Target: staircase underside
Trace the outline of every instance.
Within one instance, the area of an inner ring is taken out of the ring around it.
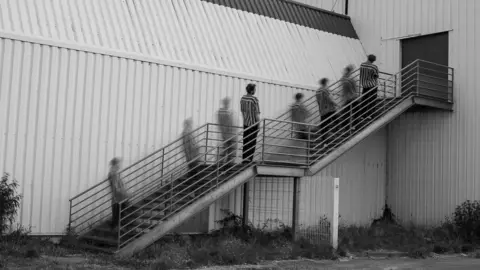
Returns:
[[[452,104],[445,102],[416,96],[408,98],[398,104],[361,131],[350,138],[344,143],[308,168],[304,168],[286,163],[260,163],[249,167],[236,175],[231,179],[214,190],[193,203],[178,213],[127,245],[116,252],[116,255],[120,257],[131,255],[143,249],[156,241],[197,213],[206,208],[213,203],[244,183],[256,176],[297,177],[301,177],[314,175],[334,161],[367,137],[389,123],[404,112],[413,108],[430,109],[438,109],[450,111],[453,109]]]

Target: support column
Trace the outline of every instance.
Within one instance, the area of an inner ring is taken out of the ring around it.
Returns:
[[[208,231],[209,233],[214,230],[215,230],[215,223],[216,211],[215,213],[216,206],[215,208],[216,202],[209,206],[209,214],[208,227]]]
[[[332,247],[336,250],[338,246],[338,238],[339,216],[339,178],[334,178],[333,181],[333,213],[331,225],[331,241]]]
[[[297,235],[299,219],[299,213],[300,197],[299,190],[300,192],[299,186],[301,177],[296,177],[294,178],[293,189],[293,201],[292,212],[293,216],[292,217],[292,231],[293,241],[297,240]]]
[[[249,200],[249,182],[247,181],[243,186],[243,215],[242,213],[243,219],[243,224],[244,226],[248,225],[248,218]]]

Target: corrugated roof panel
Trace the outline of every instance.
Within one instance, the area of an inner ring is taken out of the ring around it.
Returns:
[[[238,9],[256,14],[267,16],[271,18],[277,19],[299,24],[319,30],[328,32],[353,38],[358,38],[348,17],[328,11],[305,5],[296,3],[295,1],[277,0],[264,0],[260,1],[246,0],[233,1],[237,4],[233,5],[231,0],[201,0],[204,1],[211,2],[216,4]],[[297,10],[293,13],[294,17],[287,16],[287,10]],[[317,21],[311,21],[315,17],[322,17]],[[264,9],[263,5],[268,6],[267,10]],[[323,23],[318,23],[319,20]]]

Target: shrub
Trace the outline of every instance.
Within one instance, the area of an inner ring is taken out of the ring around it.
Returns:
[[[0,236],[5,234],[5,233],[11,226],[15,220],[20,204],[21,195],[18,195],[16,191],[18,186],[18,184],[15,180],[9,181],[9,176],[6,172],[1,179],[0,184]]]
[[[480,240],[480,201],[472,201],[468,200],[456,207],[453,217],[454,221],[459,233],[463,240],[471,243],[472,242]]]

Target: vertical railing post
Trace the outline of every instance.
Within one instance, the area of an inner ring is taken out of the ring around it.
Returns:
[[[449,84],[449,93],[448,100],[449,102],[453,102],[454,92],[454,71],[456,71],[452,68],[448,68],[448,72],[447,77],[450,73],[451,70],[451,85],[450,87],[450,82],[447,80]]]
[[[419,95],[419,91],[420,75],[420,63],[417,59],[417,68],[416,66],[417,73],[416,88],[416,92],[415,96],[418,96]]]
[[[220,164],[220,146],[217,146],[217,150],[216,165],[216,181],[215,185],[218,189],[219,176]],[[225,151],[225,153],[228,153],[228,151]]]
[[[117,249],[120,249],[121,241],[121,223],[122,217],[121,213],[122,213],[121,205],[119,202],[118,207],[118,229],[117,238],[118,240],[117,245]]]
[[[161,176],[162,178],[164,174],[164,170],[165,154],[165,148],[163,148],[162,151],[162,157],[161,172]]]
[[[70,205],[69,212],[69,219],[68,228],[69,232],[67,233],[70,233],[72,229],[72,201],[70,198],[69,203],[69,207]]]
[[[170,201],[170,212],[173,212],[173,195],[174,183],[173,178],[174,180],[173,174],[172,172],[170,182],[170,199],[169,197]],[[188,176],[188,171],[187,173],[187,178]]]
[[[266,119],[263,119],[263,125],[262,130],[263,128],[262,135],[262,151],[261,158],[261,162],[263,165],[265,161],[264,157],[265,151],[265,139],[266,123]]]
[[[310,153],[311,137],[311,127],[312,126],[308,125],[307,132],[308,132],[307,137],[307,143],[306,147],[307,155],[307,166],[310,166]]]
[[[386,109],[387,97],[387,93],[386,89],[387,85],[386,84],[386,80],[384,83],[384,88],[383,92],[384,90],[383,106],[382,105],[383,109],[382,111],[385,112],[387,108]]]
[[[347,111],[348,117],[348,123],[349,127],[348,134],[351,135],[353,127],[353,109],[354,103],[352,102],[350,102],[350,105],[348,107],[348,113]],[[363,111],[361,110],[362,106],[359,106],[356,110],[359,112]],[[357,104],[361,104],[363,97],[359,100],[359,103]]]
[[[206,142],[205,153],[204,164],[208,163],[207,162],[208,149],[209,145],[208,143],[209,141],[209,128],[210,124],[207,123],[206,132]]]

